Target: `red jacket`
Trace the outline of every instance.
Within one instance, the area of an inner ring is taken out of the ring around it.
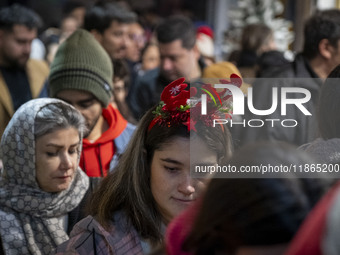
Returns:
[[[106,176],[109,169],[111,160],[116,152],[116,148],[114,140],[119,136],[120,136],[127,126],[127,122],[122,116],[117,109],[113,108],[110,104],[105,110],[104,108],[102,114],[105,119],[109,125],[109,129],[103,133],[101,137],[95,141],[91,142],[84,138],[83,141],[83,148],[80,161],[80,166],[86,174],[90,177],[101,177]]]
[[[189,255],[193,253],[183,251],[182,246],[184,242],[190,233],[194,224],[194,223],[202,205],[203,200],[199,199],[193,204],[172,220],[169,224],[166,231],[165,238],[166,250],[168,255]]]
[[[285,255],[323,255],[322,251],[321,246],[325,231],[327,219],[327,216],[331,207],[333,204],[334,200],[339,193],[340,189],[340,182],[338,182],[317,204],[309,214],[306,219],[303,223],[295,236],[291,242],[289,247]]]

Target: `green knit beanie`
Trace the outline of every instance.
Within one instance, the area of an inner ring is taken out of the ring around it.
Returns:
[[[55,97],[60,90],[71,89],[86,91],[94,95],[105,107],[108,105],[111,95],[113,73],[113,69],[111,60],[107,53],[97,41],[92,34],[82,29],[78,29],[67,39],[60,45],[56,54],[55,58],[50,67],[49,84],[49,91],[50,97]]]

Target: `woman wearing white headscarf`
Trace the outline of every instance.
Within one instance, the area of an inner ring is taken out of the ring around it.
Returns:
[[[0,177],[0,253],[9,254],[51,254],[56,246],[67,240],[71,228],[79,218],[79,206],[84,197],[89,185],[88,178],[78,166],[84,124],[84,120],[80,113],[71,106],[57,99],[44,98],[31,100],[19,108],[10,121],[1,139],[2,156],[4,167]]]

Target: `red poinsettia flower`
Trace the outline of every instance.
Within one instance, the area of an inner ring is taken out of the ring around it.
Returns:
[[[223,84],[232,84],[240,88],[242,84],[242,78],[236,74],[231,74],[230,77],[230,81],[229,81],[225,79],[220,79],[220,82]]]
[[[189,85],[183,83],[185,79],[186,78],[180,78],[176,80],[175,80],[165,87],[161,95],[161,101],[165,102],[164,110],[168,110],[173,111],[177,109],[175,108],[180,108],[181,105],[184,106],[187,104],[187,101],[190,97],[190,92],[184,89]]]
[[[236,74],[231,74],[230,79],[230,81],[229,81],[225,79],[220,79],[221,84],[231,84],[237,86],[239,88],[241,87],[242,83],[242,78]],[[223,100],[226,100],[230,98],[232,96],[227,94],[227,95],[223,97]],[[218,93],[222,96],[226,94],[225,93],[227,89],[225,89],[221,92]]]
[[[160,121],[162,117],[160,116],[158,116],[154,118],[151,122],[148,127],[148,131],[150,131],[153,127],[155,125],[159,122],[160,122]]]
[[[197,132],[196,128],[195,127],[195,126],[197,122],[198,121],[193,120],[192,118],[188,118],[186,122],[182,123],[187,126],[188,131],[190,132],[191,130]]]

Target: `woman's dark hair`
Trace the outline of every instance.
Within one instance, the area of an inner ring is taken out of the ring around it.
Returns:
[[[226,178],[214,178],[210,183],[203,198],[202,205],[189,235],[183,245],[183,249],[194,254],[216,254],[217,250],[228,254],[234,254],[241,246],[262,246],[288,243],[296,232],[309,211],[325,190],[315,184],[315,182],[304,179],[298,179],[292,174],[281,174],[276,179],[270,178],[242,178],[236,179]],[[239,150],[228,163],[238,169],[242,166],[279,165],[291,164],[296,165],[313,162],[309,155],[304,152],[296,150],[293,146],[282,143],[260,143],[249,145]]]
[[[177,137],[185,137],[189,139],[190,135],[196,136],[200,137],[211,150],[216,152],[220,164],[231,156],[231,141],[230,134],[228,129],[223,130],[220,126],[215,128],[197,125],[197,132],[189,132],[187,126],[180,124],[169,127],[156,124],[149,131],[149,126],[151,122],[155,117],[153,111],[157,108],[155,107],[148,111],[140,121],[138,126],[125,152],[120,159],[117,166],[102,182],[99,188],[93,195],[90,205],[90,214],[95,215],[98,221],[103,225],[108,227],[114,213],[119,210],[123,211],[133,226],[142,237],[150,240],[156,243],[161,241],[163,237],[161,231],[162,217],[157,207],[150,188],[151,163],[155,150],[159,149],[162,145]]]
[[[318,122],[319,132],[321,137],[326,140],[334,138],[340,138],[340,116],[339,112],[340,106],[340,65],[338,65],[329,75],[324,83],[321,88],[320,97],[318,104]]]
[[[250,24],[244,27],[243,31],[242,32],[242,36],[241,43],[242,51],[253,52],[257,55],[259,50],[263,45],[267,44],[270,38],[273,37],[273,32],[271,28],[266,25],[261,23],[256,23],[258,24]]]
[[[75,10],[79,8],[83,8],[86,9],[88,5],[83,2],[78,0],[67,0],[67,2],[66,0],[62,6],[62,11],[63,17],[67,17],[68,16]]]

